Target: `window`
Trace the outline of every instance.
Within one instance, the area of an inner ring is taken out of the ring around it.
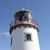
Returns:
[[[31,40],[31,34],[26,34],[26,39],[27,41]]]
[[[16,14],[16,19],[18,19],[20,21],[27,21],[30,17],[32,20],[32,14],[28,11],[21,11]]]

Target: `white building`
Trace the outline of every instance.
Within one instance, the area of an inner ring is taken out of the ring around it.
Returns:
[[[39,28],[38,27],[38,23],[37,22],[35,23],[33,19],[33,13],[29,10],[19,10],[21,11],[17,11],[14,15],[15,20],[12,22],[11,21],[10,28],[10,34],[12,35],[11,40],[11,50],[40,50],[39,42],[38,37]]]

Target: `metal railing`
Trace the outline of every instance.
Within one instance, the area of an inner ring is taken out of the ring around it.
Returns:
[[[23,21],[15,20],[11,22],[10,27],[10,28],[16,25],[23,24],[35,24],[37,27],[38,25],[37,21],[31,20],[26,21],[28,20]]]

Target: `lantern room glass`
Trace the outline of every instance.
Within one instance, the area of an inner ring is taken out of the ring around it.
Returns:
[[[28,19],[32,19],[32,14],[28,11],[21,11],[17,13],[15,17],[17,18],[14,18],[20,20],[18,21],[23,21]]]

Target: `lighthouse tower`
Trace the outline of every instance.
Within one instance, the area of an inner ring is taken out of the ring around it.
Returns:
[[[39,30],[37,21],[35,22],[33,17],[33,13],[29,10],[21,10],[17,11],[14,15],[15,20],[11,22],[10,27],[11,41],[11,50],[40,50],[39,42],[38,38],[38,34]]]

